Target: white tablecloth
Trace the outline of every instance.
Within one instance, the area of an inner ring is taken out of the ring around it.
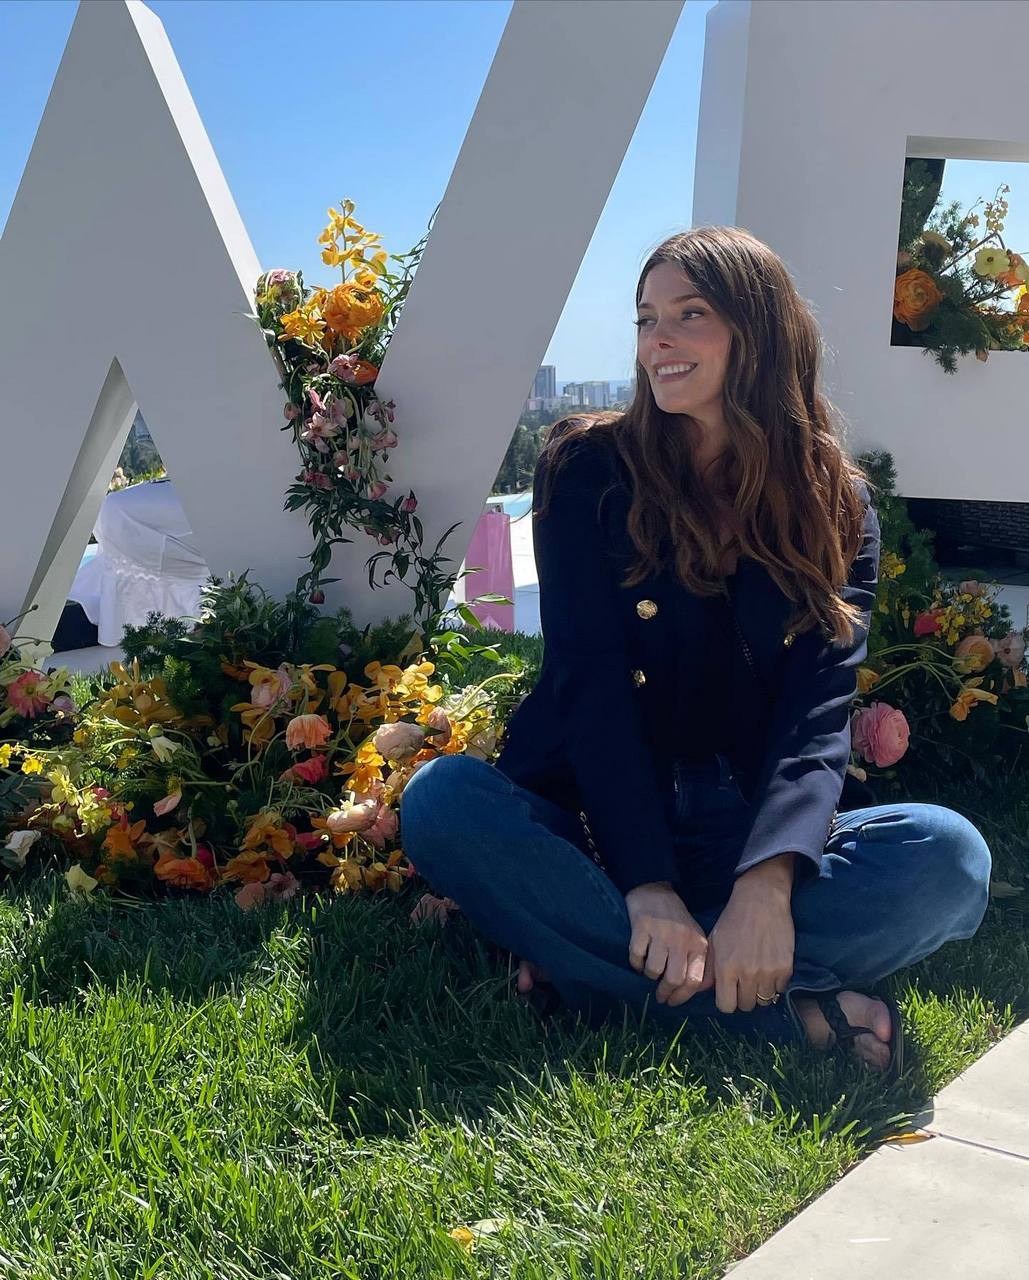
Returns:
[[[204,559],[192,540],[192,531],[170,480],[146,482],[107,494],[93,531],[99,545],[83,556],[68,598],[79,603],[91,623],[98,627],[99,644],[113,647],[120,643],[125,625],[140,626],[152,610],[171,617],[197,616],[202,588],[210,573]]]

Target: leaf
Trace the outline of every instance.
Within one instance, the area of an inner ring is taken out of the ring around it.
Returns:
[[[908,1145],[924,1142],[934,1138],[938,1135],[922,1130],[892,1134],[883,1138],[881,1142]]]
[[[505,1227],[513,1223],[513,1219],[507,1218],[487,1218],[479,1220],[471,1225],[470,1231],[477,1237],[483,1235],[493,1234],[500,1231]]]
[[[1014,885],[1006,881],[991,880],[989,892],[991,897],[997,899],[1002,899],[1014,897],[1023,892],[1023,887]]]

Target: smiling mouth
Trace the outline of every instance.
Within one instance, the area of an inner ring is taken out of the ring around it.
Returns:
[[[688,377],[696,369],[697,365],[695,363],[690,369],[683,371],[665,374],[656,373],[655,375],[659,383],[671,382]]]

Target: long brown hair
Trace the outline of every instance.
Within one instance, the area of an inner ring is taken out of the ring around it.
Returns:
[[[665,565],[672,554],[678,581],[699,596],[726,594],[717,529],[719,517],[729,519],[734,531],[731,547],[761,563],[795,607],[788,627],[800,633],[820,624],[827,640],[851,644],[861,611],[838,595],[862,543],[864,515],[860,481],[875,491],[869,476],[846,453],[834,425],[836,411],[818,387],[821,349],[820,329],[777,253],[750,233],[737,227],[704,226],[671,236],[656,248],[642,268],[635,297],[639,304],[648,272],[663,261],[676,265],[733,331],[721,400],[729,434],[729,449],[702,474],[691,460],[691,441],[699,440],[699,424],[686,417],[686,428],[656,404],[646,370],[637,360],[633,401],[625,411],[564,418],[552,426],[540,458],[546,463],[540,516],[544,513],[558,466],[572,441],[590,432],[616,451],[631,476],[633,494],[626,527],[639,554],[621,586],[632,587]]]

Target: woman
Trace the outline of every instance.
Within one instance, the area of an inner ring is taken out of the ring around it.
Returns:
[[[946,807],[917,803],[854,806],[849,713],[876,592],[881,534],[868,479],[841,447],[820,389],[818,328],[779,257],[746,230],[704,226],[666,239],[646,261],[638,285],[636,395],[626,411],[557,423],[539,460],[534,487],[534,537],[545,653],[538,683],[511,718],[496,766],[459,754],[432,759],[409,780],[400,802],[405,849],[420,873],[461,908],[476,928],[520,957],[519,990],[550,979],[563,1002],[594,1020],[624,1002],[670,1027],[711,1020],[764,1039],[844,1045],[873,1071],[901,1071],[902,1031],[896,1004],[867,995],[868,986],[979,928],[987,904],[991,857],[983,837],[967,819]]]

